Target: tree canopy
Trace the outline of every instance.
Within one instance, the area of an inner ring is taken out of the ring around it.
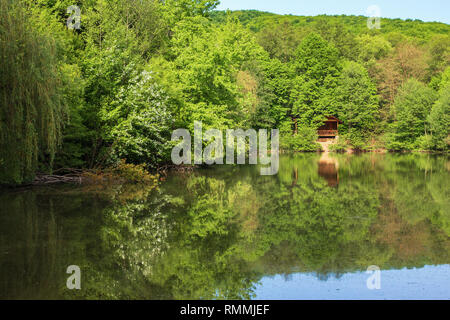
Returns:
[[[221,129],[280,128],[283,148],[295,151],[313,151],[318,149],[316,130],[329,115],[341,118],[341,140],[355,147],[371,150],[375,144],[388,149],[448,151],[448,114],[449,26],[441,23],[427,23],[415,20],[383,19],[381,30],[368,30],[365,17],[347,16],[285,16],[255,11],[215,12],[218,1],[196,0],[171,1],[141,0],[112,1],[96,0],[77,2],[81,13],[80,28],[71,29],[67,27],[69,1],[19,1],[1,0],[1,32],[2,74],[0,122],[1,166],[0,181],[4,184],[20,184],[31,181],[37,171],[51,172],[55,167],[88,168],[115,165],[125,158],[129,163],[144,164],[151,170],[167,163],[171,146],[170,131],[179,128],[193,129],[194,120],[203,120],[205,130],[212,127]]]

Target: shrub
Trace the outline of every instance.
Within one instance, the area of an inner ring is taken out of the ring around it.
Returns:
[[[122,159],[116,167],[109,169],[110,172],[119,177],[130,183],[152,183],[157,182],[157,177],[151,174],[145,169],[144,165],[138,165],[125,163],[127,161]]]
[[[385,137],[385,145],[387,149],[391,151],[395,151],[412,150],[413,146],[409,143],[407,142],[401,141],[397,138],[395,134],[387,134]]]
[[[431,135],[426,135],[419,137],[416,141],[415,146],[417,149],[427,151],[435,149],[435,144]]]
[[[345,138],[341,137],[337,140],[337,141],[329,146],[329,151],[332,152],[346,152],[348,145]]]
[[[99,171],[86,171],[83,175],[83,180],[89,184],[102,184],[107,183],[108,185],[115,184],[137,184],[156,185],[158,182],[158,176],[150,174],[143,165],[138,165],[126,163],[126,160],[122,159],[116,166],[112,167]]]
[[[320,146],[317,142],[318,137],[315,129],[309,127],[303,126],[298,128],[298,133],[293,135],[288,131],[282,130],[282,135],[280,145],[282,150],[312,152],[320,150]]]
[[[367,145],[367,144],[364,138],[363,138],[359,135],[352,132],[346,138],[346,139],[352,148],[356,150],[365,150]]]

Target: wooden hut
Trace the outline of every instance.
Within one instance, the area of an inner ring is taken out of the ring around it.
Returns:
[[[343,122],[339,120],[339,119],[333,116],[326,116],[327,119],[321,127],[319,127],[318,132],[319,139],[334,138],[338,137],[338,125]]]

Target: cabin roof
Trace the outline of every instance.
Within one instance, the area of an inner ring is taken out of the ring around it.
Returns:
[[[326,116],[327,120],[324,122],[337,122],[341,124],[344,123],[336,117],[334,116]]]

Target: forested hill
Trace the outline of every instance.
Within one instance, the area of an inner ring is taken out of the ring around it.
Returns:
[[[325,15],[309,16],[281,15],[268,12],[253,10],[231,11],[220,11],[216,10],[211,13],[211,18],[214,22],[221,23],[226,22],[228,16],[235,17],[244,25],[254,32],[258,32],[274,25],[288,23],[295,28],[313,28],[324,21],[328,23],[336,23],[345,25],[346,29],[356,35],[368,33],[370,32],[367,27],[367,21],[368,17],[363,16],[345,15]],[[400,33],[404,36],[426,40],[431,38],[437,34],[448,35],[450,32],[450,25],[439,22],[424,22],[420,20],[406,19],[408,20],[397,19],[381,18],[381,23],[382,27],[377,32],[381,34]]]

